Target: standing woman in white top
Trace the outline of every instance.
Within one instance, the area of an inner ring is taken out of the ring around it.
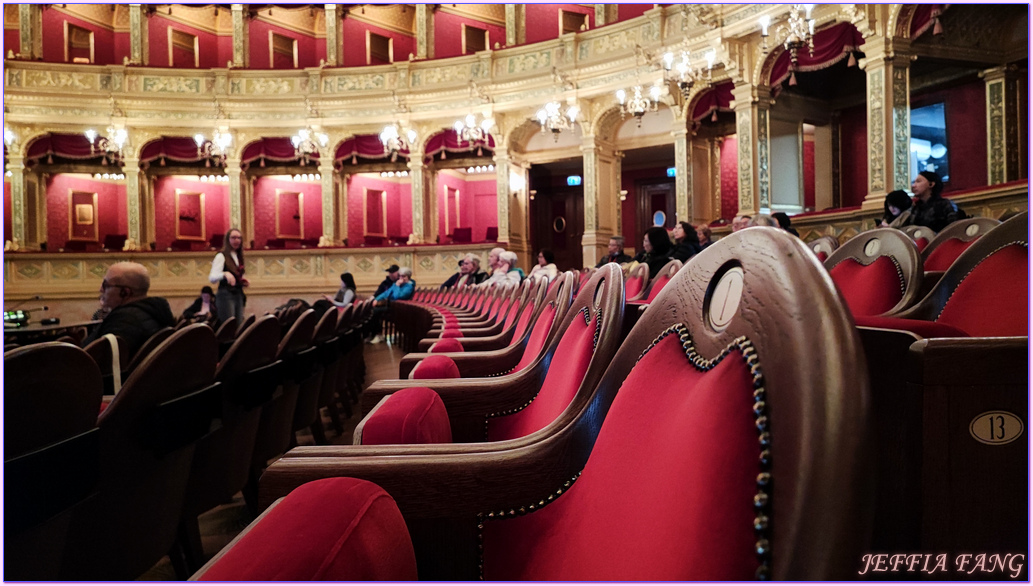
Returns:
[[[224,320],[235,316],[238,324],[242,323],[244,316],[244,310],[245,298],[243,288],[248,286],[249,282],[244,276],[243,239],[240,230],[231,228],[226,234],[222,251],[215,256],[209,278],[210,283],[218,283],[219,287],[216,296],[216,306],[219,317]]]

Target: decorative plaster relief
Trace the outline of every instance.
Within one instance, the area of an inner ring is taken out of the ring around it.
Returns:
[[[885,152],[884,131],[884,79],[885,67],[879,67],[868,73],[868,130],[869,152],[869,185],[872,194],[886,190],[884,162]]]
[[[142,91],[150,93],[201,93],[201,78],[195,78],[179,76],[142,76]]]

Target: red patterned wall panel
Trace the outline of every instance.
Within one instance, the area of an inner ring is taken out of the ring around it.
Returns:
[[[284,28],[259,19],[250,20],[249,36],[249,69],[270,69],[270,32],[296,40],[297,44],[298,68],[315,67],[319,64],[316,48],[317,43],[325,45],[325,40],[318,40],[312,35],[308,35]],[[284,58],[275,68],[294,68],[292,60]]]
[[[94,63],[104,65],[121,64],[121,61],[115,62],[114,57],[114,31],[63,13],[55,9],[46,9],[42,13],[44,35],[42,35],[43,51],[43,60],[49,62],[65,63],[65,42],[64,23],[66,22],[93,32],[94,52]]]
[[[559,38],[559,18],[560,10],[579,13],[588,15],[589,27],[595,28],[594,9],[576,4],[527,4],[525,10],[525,43],[532,43]]]
[[[228,229],[229,188],[227,183],[216,183],[202,182],[194,178],[178,176],[165,176],[156,178],[154,191],[155,211],[155,241],[157,250],[165,250],[176,237],[175,228],[177,220],[175,212],[175,194],[177,189],[189,192],[205,193],[205,236],[207,241],[214,234],[224,234]]]
[[[5,56],[8,51],[13,51],[15,54],[20,53],[20,33],[18,29],[8,29],[4,28],[4,44],[3,51]]]
[[[366,30],[392,39],[393,45],[393,54],[396,62],[406,62],[410,53],[416,55],[415,37],[391,31],[363,23],[353,19],[344,19],[342,28],[343,38],[343,64],[350,67],[366,65]]]
[[[467,17],[460,16],[440,11],[436,11],[434,15],[435,37],[435,58],[444,58],[462,55],[463,29],[462,25],[465,24],[488,31],[488,43],[487,48],[492,49],[497,42],[501,47],[506,41],[504,27],[491,24]]]
[[[169,26],[197,37],[198,51],[198,66],[203,69],[221,67],[226,67],[225,58],[220,63],[219,42],[220,37],[213,33],[194,28],[176,21],[172,21],[156,13],[149,16],[148,31],[150,67],[167,67],[169,63]]]
[[[265,246],[267,240],[276,238],[276,189],[303,193],[304,209],[304,239],[319,238],[322,234],[322,214],[321,187],[318,182],[297,182],[271,177],[260,177],[255,180],[254,189],[254,200],[255,233],[253,238],[257,247]]]
[[[811,136],[811,140],[804,140],[803,159],[804,199],[804,207],[813,211],[815,205],[815,144]]]
[[[4,208],[3,206],[4,222],[3,226],[4,232],[4,242],[9,241],[12,237],[11,204],[11,185],[8,181],[4,181]]]
[[[867,192],[868,171],[867,166],[867,119],[866,104],[842,110],[840,118],[840,173],[841,207],[860,206]]]
[[[69,210],[68,199],[70,191],[95,192],[99,195],[96,213],[96,220],[99,228],[98,240],[102,242],[107,234],[127,234],[126,211],[126,189],[124,183],[92,180],[80,175],[60,174],[53,176],[48,180],[46,188],[47,216],[47,234],[48,250],[56,250],[64,246],[69,234]]]

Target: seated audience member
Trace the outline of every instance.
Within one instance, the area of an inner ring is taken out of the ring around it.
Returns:
[[[759,226],[781,227],[777,221],[771,216],[767,214],[758,214],[758,215],[749,220],[748,227]]]
[[[209,286],[204,286],[201,290],[200,296],[183,312],[181,319],[188,321],[201,322],[218,321],[217,307],[214,301],[214,290]]]
[[[538,264],[533,268],[528,276],[531,279],[539,279],[544,278],[549,282],[555,279],[559,272],[554,262],[554,255],[552,251],[547,249],[541,249],[538,254]]]
[[[357,288],[353,277],[350,272],[345,272],[340,275],[341,282],[341,286],[337,293],[332,297],[324,294],[324,298],[336,307],[346,307],[352,304],[355,300]]]
[[[612,236],[609,241],[607,254],[600,259],[595,268],[599,268],[608,263],[613,262],[620,264],[631,262],[634,259],[623,252],[624,244],[624,238],[621,236]]]
[[[712,236],[712,232],[709,226],[705,224],[701,224],[695,228],[696,234],[702,250],[713,244]]]
[[[645,232],[643,240],[643,250],[633,259],[638,262],[647,264],[649,267],[650,278],[653,278],[666,263],[670,261],[669,255],[672,247],[667,231],[661,227],[655,226],[650,228]]]
[[[461,260],[459,271],[453,275],[441,285],[441,289],[452,287],[463,287],[476,285],[481,283],[488,278],[487,274],[480,270],[480,264],[481,260],[479,256],[469,253]]]
[[[953,201],[942,197],[943,184],[941,178],[935,173],[928,171],[921,171],[912,183],[912,191],[916,199],[907,225],[918,225],[927,227],[938,232],[954,221],[967,217]]]
[[[517,260],[516,252],[503,251],[499,256],[498,266],[494,268],[493,272],[489,278],[479,285],[481,287],[519,285],[522,279],[521,271],[514,267]]]
[[[378,296],[391,287],[397,281],[398,277],[399,266],[394,264],[387,269],[386,268],[387,275],[383,281],[379,284],[377,289],[374,294],[374,297]]]
[[[880,227],[900,228],[908,224],[913,204],[911,197],[904,190],[896,190],[887,194],[884,201],[884,215],[880,224]]]
[[[106,273],[100,289],[100,298],[101,306],[110,310],[99,326],[82,341],[83,347],[108,333],[119,336],[126,341],[128,356],[133,356],[146,340],[163,327],[173,327],[176,321],[167,300],[161,297],[148,297],[150,279],[145,267],[141,264],[129,262],[120,262],[111,266]]]
[[[732,223],[732,232],[736,232],[750,226],[751,216],[745,215],[738,215],[733,218]]]
[[[673,230],[674,245],[669,254],[669,258],[679,260],[684,263],[690,258],[702,250],[698,238],[696,230],[687,222],[677,222]]]
[[[390,301],[411,299],[414,293],[415,288],[412,279],[412,270],[408,267],[402,267],[397,270],[397,279],[390,288],[375,297],[376,305],[383,305]]]
[[[770,215],[778,224],[781,228],[797,237],[799,237],[798,231],[792,227],[790,218],[785,212],[776,212]]]
[[[509,272],[516,272],[521,282],[526,276],[525,271],[517,266],[518,260],[518,256],[515,252],[509,251],[505,251],[500,257],[507,262],[509,266]]]
[[[495,270],[497,269],[501,261],[501,255],[505,252],[505,248],[497,247],[491,250],[489,254],[489,262],[487,274],[493,275]]]

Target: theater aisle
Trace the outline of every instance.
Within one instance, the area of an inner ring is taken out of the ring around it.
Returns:
[[[239,492],[232,502],[218,507],[201,516],[199,522],[203,548],[206,558],[211,558],[241,532],[253,519],[247,509],[242,496]],[[397,378],[399,362],[404,353],[398,346],[387,343],[365,345],[364,354],[367,367],[364,388],[376,380]],[[337,435],[330,423],[329,417],[324,414],[323,420],[328,439],[333,445],[351,444],[353,431],[361,419],[357,405],[353,405],[353,417],[343,421],[343,434]],[[137,579],[145,581],[173,581],[177,579],[169,558],[166,556],[150,570]],[[315,445],[311,434],[307,431],[298,435],[299,445]]]

